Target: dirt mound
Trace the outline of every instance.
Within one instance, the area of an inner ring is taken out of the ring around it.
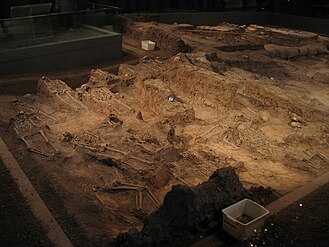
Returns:
[[[160,27],[155,23],[135,23],[127,21],[124,29],[125,35],[132,38],[140,40],[151,40],[156,43],[156,47],[166,51],[169,56],[174,55],[180,52],[185,52],[189,50],[188,46],[184,42],[179,36]]]
[[[167,79],[171,88],[175,91],[179,91],[187,98],[197,101],[202,101],[211,106],[218,107],[219,105],[230,106],[235,96],[237,88],[237,84],[233,82],[229,82],[225,81],[223,77],[214,72],[205,69],[201,69],[197,66],[191,63],[179,62],[182,60],[178,54],[169,65],[169,72]],[[187,77],[190,80],[186,80]],[[213,92],[211,94],[208,92]]]
[[[271,91],[269,87],[265,89],[256,83],[248,83],[245,87],[243,93],[255,106],[267,108],[270,107],[276,107],[289,110],[290,111],[304,117],[308,120],[313,120],[316,116],[314,109],[309,109],[301,100],[297,99],[290,99],[281,95],[276,94],[274,90]]]
[[[121,80],[117,76],[102,70],[98,69],[92,69],[90,73],[89,80],[88,82],[92,85],[107,87],[108,85],[117,83]]]
[[[302,45],[312,43],[314,43],[318,41],[319,37],[316,33],[306,32],[307,31],[294,30],[282,28],[274,28],[266,27],[255,25],[251,25],[246,29],[249,31],[262,34],[263,35],[268,35],[272,38],[270,43],[281,45]]]
[[[318,44],[314,45],[310,45],[298,47],[293,47],[276,45],[272,44],[268,44],[263,47],[273,56],[278,57],[284,59],[288,59],[293,58],[299,56],[315,55],[328,53],[326,46],[320,45]]]
[[[267,188],[265,188],[262,186],[258,187],[250,187],[252,188],[248,190],[248,193],[250,197],[251,198],[258,203],[262,205],[266,205],[274,201],[279,198],[279,194],[276,191],[269,187]]]
[[[316,72],[313,76],[313,78],[312,76],[313,80],[318,81],[325,84],[329,84],[329,77],[328,73],[324,72]]]
[[[276,199],[271,189],[257,188],[253,188],[250,193],[244,189],[239,180],[239,178],[232,167],[227,167],[215,171],[211,176],[208,181],[194,187],[190,187],[181,185],[174,186],[170,192],[166,194],[163,204],[158,211],[157,211],[146,220],[142,232],[132,230],[128,233],[119,235],[116,241],[116,246],[187,246],[204,234],[211,228],[221,226],[222,216],[221,210],[226,207],[246,197],[256,195],[259,201],[268,202]]]
[[[43,98],[51,101],[55,107],[56,106],[59,109],[75,110],[76,111],[85,110],[86,108],[87,107],[75,98],[75,92],[64,82],[60,80],[52,80],[46,77],[42,77],[38,82],[37,89],[37,94],[40,99]]]
[[[233,32],[240,33],[245,31],[245,26],[236,25],[236,24],[227,23],[223,22],[216,26],[206,26],[202,25],[197,27],[196,29],[199,30],[215,31],[224,32]]]
[[[278,78],[286,78],[289,74],[286,68],[281,65],[276,61],[275,61],[265,54],[254,53],[250,53],[247,55],[237,52],[233,53],[220,54],[216,60],[220,63],[225,63],[226,67],[234,67],[242,69],[250,72],[259,74],[268,77],[276,76],[274,77]]]
[[[160,79],[147,79],[145,80],[137,80],[136,86],[140,91],[141,102],[144,102],[144,106],[149,108],[157,114],[163,114],[168,120],[172,124],[183,124],[190,123],[195,120],[195,113],[193,108],[188,107],[176,96],[175,92],[170,89],[167,83]]]
[[[174,92],[170,89],[166,83],[159,79],[147,79],[136,85],[140,86],[141,94],[141,100],[157,113],[159,113],[163,111],[163,104],[169,104],[168,100],[168,98],[173,97],[174,97]]]

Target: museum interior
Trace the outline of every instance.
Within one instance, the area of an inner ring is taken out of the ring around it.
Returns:
[[[60,246],[113,247],[257,247],[264,246],[273,247],[329,247],[329,2],[324,0],[35,0],[0,0],[0,247]]]

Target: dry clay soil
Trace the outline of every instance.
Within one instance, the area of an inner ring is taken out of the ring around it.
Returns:
[[[91,71],[89,79],[81,87],[71,88],[60,80],[45,78],[39,79],[37,93],[21,96],[1,95],[0,100],[1,135],[50,208],[71,238],[78,239],[71,229],[78,227],[90,242],[100,245],[107,243],[108,239],[133,227],[142,228],[144,219],[159,207],[165,195],[174,184],[197,185],[205,181],[218,168],[233,166],[245,187],[258,186],[270,187],[284,194],[329,170],[329,89],[329,58],[327,48],[327,39],[311,33],[302,33],[292,30],[225,24],[214,27],[192,27],[188,25],[168,25],[153,23],[137,23],[140,33],[152,35],[153,31],[147,31],[150,27],[162,30],[162,35],[169,35],[170,39],[154,36],[155,41],[159,43],[158,50],[150,52],[151,58],[143,57],[137,65],[122,64],[116,75],[100,70]],[[128,27],[125,35],[126,45],[138,44],[137,34],[130,34]],[[164,45],[174,48],[167,53]],[[163,40],[171,40],[169,46]],[[137,203],[140,197],[143,204]],[[87,239],[82,241],[88,245]]]

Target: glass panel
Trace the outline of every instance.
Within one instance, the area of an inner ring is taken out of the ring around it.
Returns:
[[[0,19],[0,51],[8,50],[25,47],[49,43],[76,40],[114,34],[118,29],[118,8],[101,8],[99,9],[90,9],[82,11],[60,13],[23,17]]]

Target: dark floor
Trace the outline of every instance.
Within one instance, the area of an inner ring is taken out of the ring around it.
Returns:
[[[262,231],[259,235],[254,237],[243,243],[237,243],[237,242],[225,245],[224,246],[244,247],[248,246],[269,247],[329,247],[329,183],[304,198],[285,209],[275,216],[268,219]]]
[[[52,246],[49,241],[45,233],[43,232],[26,203],[18,188],[12,179],[8,171],[5,167],[1,159],[0,160],[0,247],[12,247],[46,246]]]

